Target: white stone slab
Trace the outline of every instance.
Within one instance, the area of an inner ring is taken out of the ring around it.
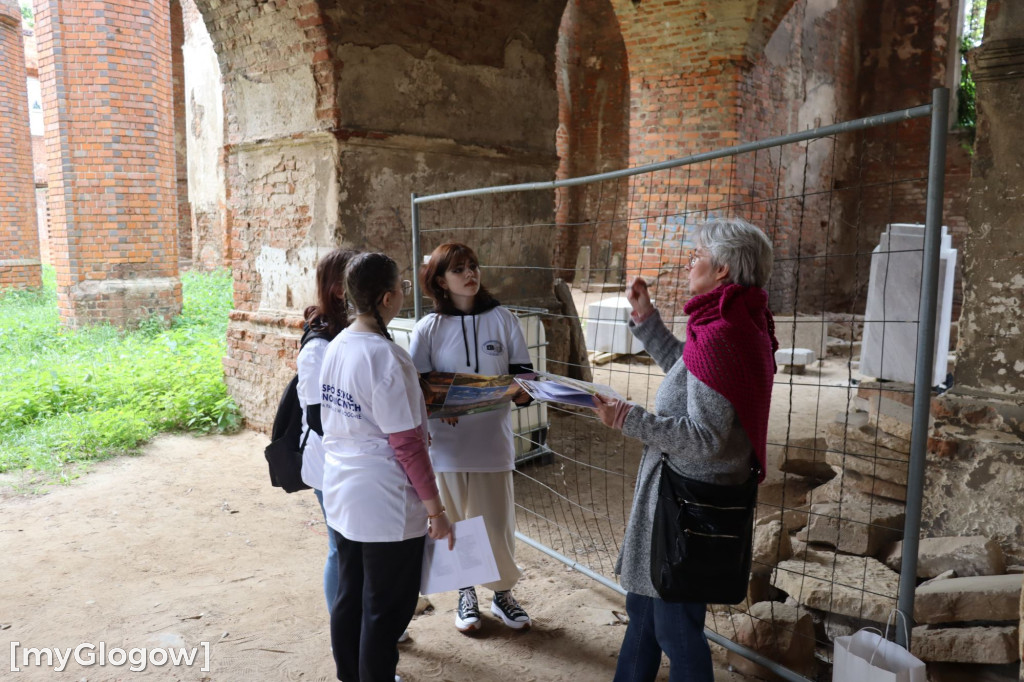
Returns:
[[[806,366],[811,364],[817,360],[814,350],[805,348],[781,348],[776,351],[774,356],[776,364],[781,365],[799,365]]]
[[[922,624],[929,624],[976,621],[1017,621],[1022,588],[1022,576],[1010,574],[998,576],[978,576],[949,579],[921,585],[915,591],[914,620]]]
[[[913,382],[915,370],[924,242],[924,226],[915,224],[889,224],[872,255],[860,368],[862,374],[888,380]],[[941,384],[946,378],[952,310],[953,281],[957,252],[952,248],[947,229],[944,225],[941,232],[935,353],[931,385]]]
[[[607,298],[587,305],[587,315],[583,321],[585,326],[584,337],[587,348],[592,351],[625,354],[635,354],[643,350],[643,344],[634,337],[628,326],[632,308],[627,299],[622,296]]]

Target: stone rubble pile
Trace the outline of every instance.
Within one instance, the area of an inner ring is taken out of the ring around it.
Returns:
[[[791,439],[785,446],[777,446],[769,456],[789,478],[807,482],[787,490],[784,505],[761,504],[755,524],[753,565],[748,599],[732,617],[736,641],[810,677],[817,668],[817,659],[828,660],[828,648],[812,645],[867,627],[883,628],[895,606],[901,578],[903,534],[910,452],[912,389],[907,385],[863,382],[853,412],[838,415],[826,428],[824,438]],[[1021,660],[1021,623],[1024,619],[1023,568],[1009,564],[998,539],[978,534],[964,537],[926,537],[919,541],[912,652],[928,663],[1007,665]],[[743,673],[777,680],[768,670],[731,654],[730,663]]]

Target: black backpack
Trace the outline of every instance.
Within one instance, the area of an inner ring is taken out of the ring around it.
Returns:
[[[285,492],[289,493],[311,488],[302,481],[301,474],[303,451],[309,436],[310,429],[300,444],[299,439],[302,429],[302,409],[297,391],[298,378],[297,373],[287,385],[280,400],[273,423],[270,443],[265,449],[264,453],[268,464],[272,486],[283,488]],[[302,337],[300,348],[313,338],[331,339],[326,332],[307,330]]]

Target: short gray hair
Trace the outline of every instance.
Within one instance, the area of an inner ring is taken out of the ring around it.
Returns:
[[[771,242],[761,229],[740,218],[714,218],[698,226],[696,230],[696,241],[709,252],[712,266],[717,267],[724,265],[729,266],[729,281],[742,286],[755,286],[763,288],[767,285],[770,278],[773,262],[773,251]]]

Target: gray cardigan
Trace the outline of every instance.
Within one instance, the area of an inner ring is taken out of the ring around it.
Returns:
[[[627,591],[657,598],[650,576],[650,542],[660,477],[661,454],[665,454],[673,470],[694,479],[721,484],[738,484],[748,479],[752,457],[752,447],[731,404],[720,394],[689,373],[682,359],[683,342],[673,336],[656,311],[639,325],[630,322],[630,329],[665,373],[665,378],[657,391],[653,412],[635,405],[626,416],[622,429],[623,433],[644,443],[630,516],[615,570]]]

